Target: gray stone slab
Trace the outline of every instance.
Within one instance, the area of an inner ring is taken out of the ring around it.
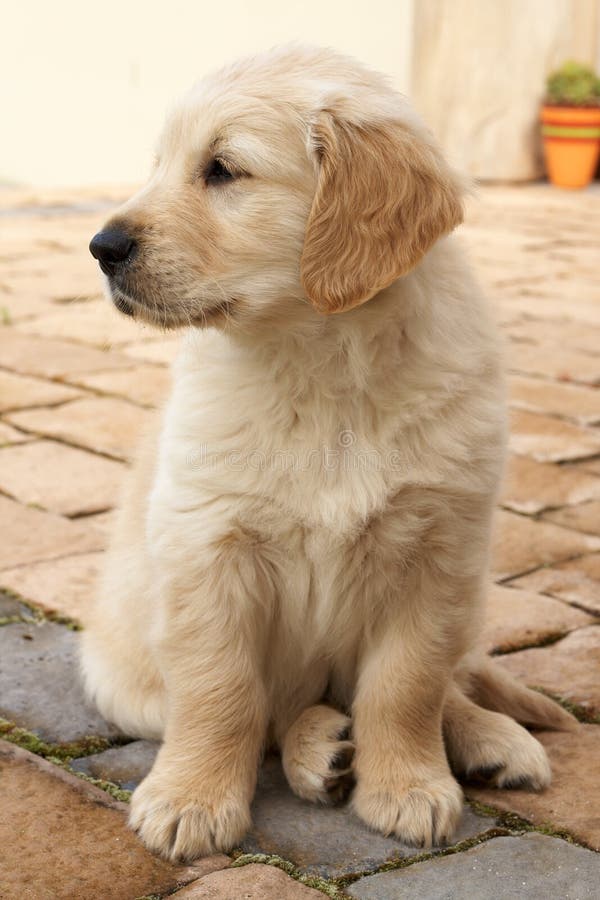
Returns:
[[[13,624],[0,627],[0,715],[33,732],[45,741],[52,743],[65,743],[91,736],[114,738],[120,735],[119,729],[105,721],[85,699],[80,678],[77,654],[78,633],[56,623],[46,622],[42,624]]]
[[[389,861],[402,859],[418,854],[421,850],[403,845],[397,840],[370,831],[350,810],[348,806],[324,807],[300,800],[289,790],[278,758],[268,758],[262,768],[253,809],[253,829],[241,846],[247,852],[277,854],[293,862],[306,872],[327,877],[336,877],[352,873],[372,871]],[[475,815],[471,809],[466,807],[461,825],[455,836],[455,843],[486,831],[495,826],[495,819]]]
[[[269,756],[262,767],[253,808],[253,828],[241,845],[245,852],[276,854],[295,863],[305,872],[330,877],[375,870],[388,861],[403,859],[423,851],[403,845],[398,841],[369,831],[348,807],[323,807],[300,800],[289,789],[277,757]],[[136,741],[129,744],[73,761],[72,767],[86,774],[111,781],[128,790],[133,790],[150,770],[159,745],[149,741]],[[455,836],[455,843],[485,832],[496,825],[494,819],[476,815],[466,806],[460,827]]]
[[[463,852],[418,863],[408,867],[362,878],[346,889],[351,896],[363,900],[397,900],[401,897],[417,897],[423,900],[464,900],[469,897],[478,900],[544,900],[555,898],[562,900],[596,900],[600,895],[600,854],[570,844],[560,839],[531,833],[517,837],[498,837]]]
[[[2,591],[0,591],[0,618],[17,617],[21,617],[25,615],[31,615],[31,611],[23,604],[14,598]]]
[[[94,777],[110,781],[127,790],[133,790],[151,769],[159,746],[158,742],[138,740],[123,746],[111,748],[101,753],[73,760],[70,766],[75,770]]]

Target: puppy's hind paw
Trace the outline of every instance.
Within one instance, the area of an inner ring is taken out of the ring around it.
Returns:
[[[498,788],[541,791],[550,785],[551,769],[545,749],[526,729],[505,715],[486,711],[486,728],[465,735],[465,740],[453,748],[454,752],[453,768],[466,780],[483,781]]]
[[[467,774],[467,778],[485,781],[494,786],[501,789],[521,789],[537,791],[541,791],[548,787],[551,781],[551,769],[545,750],[536,739],[529,735],[531,743],[523,741],[523,745],[518,751],[501,758],[500,754],[496,753],[497,763],[483,767],[471,769]]]
[[[283,766],[289,785],[297,796],[310,801],[330,805],[344,801],[354,784],[352,765],[354,746],[350,738],[351,720],[340,712],[323,704],[306,709],[287,732],[282,753]]]

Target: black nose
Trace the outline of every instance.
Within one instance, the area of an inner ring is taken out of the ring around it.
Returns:
[[[136,241],[125,232],[119,229],[107,229],[97,233],[92,239],[89,246],[92,256],[98,260],[101,268],[108,275],[113,275],[119,265],[131,259],[136,248]]]

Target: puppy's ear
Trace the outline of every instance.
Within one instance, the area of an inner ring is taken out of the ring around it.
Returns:
[[[320,158],[320,169],[316,192],[309,217],[301,263],[301,278],[306,294],[318,311],[327,314],[341,312],[363,303],[413,267],[437,239],[460,223],[463,216],[460,182],[427,137],[394,120],[372,124],[351,124],[325,112],[313,127],[313,141]]]

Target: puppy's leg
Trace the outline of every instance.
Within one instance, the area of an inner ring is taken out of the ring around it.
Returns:
[[[80,648],[82,671],[87,694],[106,719],[115,723],[128,735],[160,740],[163,735],[165,719],[165,693],[163,679],[151,647],[149,628],[154,592],[151,563],[138,537],[137,544],[132,540],[123,547],[113,548],[107,556],[104,576],[97,599],[86,615]]]
[[[577,720],[553,700],[537,691],[530,689],[508,673],[493,659],[479,651],[467,655],[461,662],[455,673],[455,682],[465,695],[484,708],[506,714],[526,726],[546,730],[577,730],[579,726]]]
[[[351,722],[349,717],[327,705],[315,705],[304,710],[287,731],[282,743],[282,763],[290,788],[301,798],[330,805],[344,799],[351,787],[353,781],[351,764],[354,753],[354,746],[349,738]]]
[[[163,679],[153,651],[150,632],[156,603],[154,561],[146,546],[145,523],[148,495],[151,489],[156,457],[156,433],[150,433],[141,446],[128,483],[104,565],[98,592],[84,615],[84,629],[81,642],[81,661],[87,695],[94,701],[105,718],[116,723],[127,735],[154,739],[162,739],[165,722],[165,695]]]
[[[424,625],[411,636],[407,633],[410,626],[407,621],[405,629],[389,629],[368,649],[360,673],[353,710],[354,734],[356,745],[355,768],[357,785],[353,798],[353,805],[358,815],[371,827],[386,834],[393,834],[408,844],[425,847],[446,842],[454,831],[462,811],[462,793],[449,768],[442,739],[441,716],[446,686],[451,676],[451,670],[433,641],[427,640]]]
[[[369,826],[420,847],[448,841],[458,823],[462,808],[462,791],[450,771],[442,736],[442,711],[454,668],[473,644],[478,627],[484,589],[492,503],[492,496],[467,496],[418,489],[399,493],[389,517],[374,525],[370,536],[378,552],[364,588],[372,597],[368,608],[377,610],[361,650],[352,716],[356,751],[354,765],[357,784],[353,799],[356,812]]]
[[[444,706],[443,727],[449,760],[454,771],[465,778],[479,777],[490,781],[499,788],[526,787],[535,790],[541,790],[550,784],[550,766],[544,749],[540,743],[520,725],[508,716],[479,707],[465,696],[456,685],[449,692]]]
[[[151,850],[173,860],[191,859],[220,850],[227,850],[240,841],[250,826],[250,805],[255,787],[258,765],[266,728],[264,691],[255,662],[242,641],[233,639],[230,649],[212,647],[197,642],[194,654],[190,649],[183,650],[179,664],[170,666],[165,740],[151,772],[134,793],[131,803],[130,823]],[[203,656],[200,662],[195,653]]]
[[[264,639],[268,626],[263,614],[269,604],[268,581],[243,548],[232,547],[201,577],[187,577],[187,592],[180,579],[164,620],[159,660],[165,678],[167,719],[164,742],[151,772],[132,795],[130,823],[150,849],[173,860],[190,859],[234,846],[243,837],[250,824],[250,810],[267,724],[267,706],[263,675]]]

